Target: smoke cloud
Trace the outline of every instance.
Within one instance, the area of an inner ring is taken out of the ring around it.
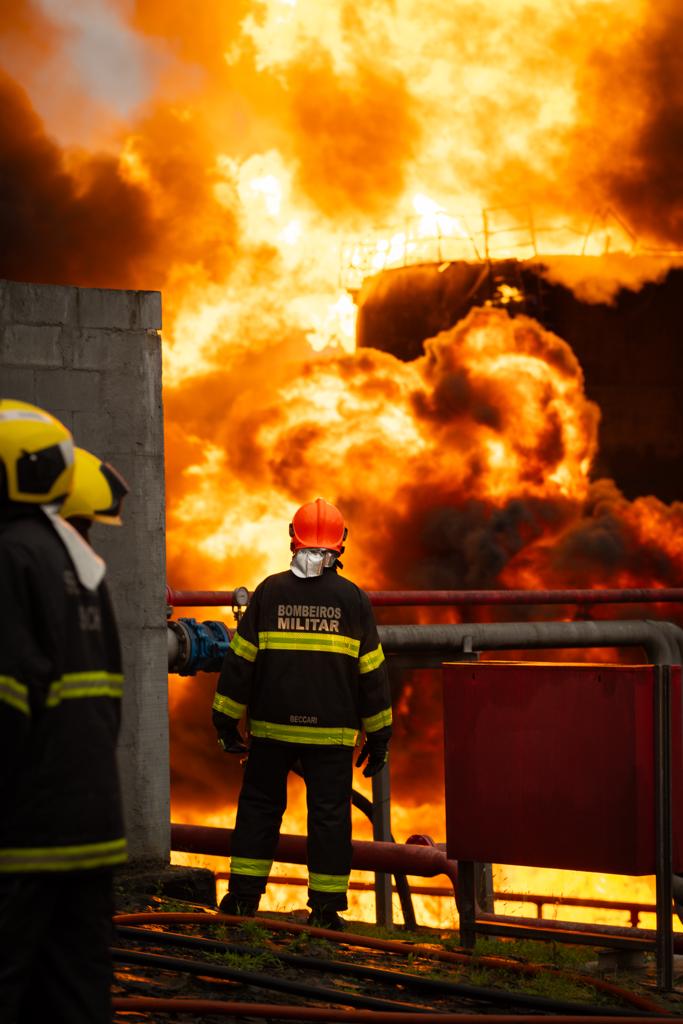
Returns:
[[[117,160],[104,154],[90,155],[79,161],[78,177],[71,173],[60,150],[46,134],[23,91],[7,76],[0,73],[0,234],[4,240],[0,253],[0,276],[20,280],[32,280],[50,283],[118,287],[131,287],[138,279],[137,264],[141,255],[149,251],[154,243],[155,222],[144,191],[121,177]]]
[[[577,150],[572,154],[578,168],[586,157],[597,187],[606,200],[612,203],[640,237],[666,245],[683,245],[683,205],[679,185],[683,171],[683,68],[679,57],[683,43],[683,12],[675,0],[645,4],[645,17],[624,45],[615,48],[602,44],[593,51],[579,75],[579,102],[584,124],[596,126],[592,133],[585,129],[578,139]],[[597,142],[601,163],[597,168],[587,149]],[[609,152],[604,141],[597,141],[597,125],[606,126]]]

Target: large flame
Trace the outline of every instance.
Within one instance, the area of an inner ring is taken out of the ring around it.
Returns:
[[[354,293],[368,273],[404,263],[549,252],[548,273],[588,301],[610,301],[619,286],[634,288],[665,273],[683,242],[683,207],[679,188],[683,22],[674,0],[579,0],[571,5],[495,0],[403,0],[355,5],[338,0],[241,0],[233,4],[146,0],[18,0],[0,13],[0,163],[5,201],[0,206],[0,277],[85,285],[164,289],[169,578],[174,587],[248,587],[288,562],[286,524],[299,503],[321,494],[341,505],[351,525],[346,570],[364,587],[621,586],[676,583],[683,564],[682,509],[649,496],[628,503],[611,481],[591,479],[599,411],[585,396],[581,369],[566,343],[534,322],[492,307],[473,310],[457,327],[427,341],[424,355],[410,363],[354,345]],[[417,828],[443,838],[438,692],[433,678],[415,674],[397,692],[393,828],[401,840]],[[208,715],[213,679],[171,683],[175,810],[179,818],[229,821],[240,769],[214,752]],[[610,254],[588,280],[571,253]],[[293,790],[290,831],[305,830],[300,794]],[[543,884],[536,876],[509,876],[509,885],[528,889]],[[575,895],[574,882],[563,877],[556,884]]]

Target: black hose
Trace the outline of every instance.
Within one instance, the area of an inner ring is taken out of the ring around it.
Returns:
[[[309,984],[292,981],[267,974],[182,958],[111,947],[114,962],[151,967],[234,981],[250,986],[284,992],[315,1000],[366,1009],[412,1012],[418,1011],[437,1014],[430,1008],[367,996],[356,995],[325,987],[313,987]]]
[[[623,1010],[585,1003],[578,1003],[457,983],[400,972],[365,966],[349,962],[329,960],[268,949],[270,953],[281,962],[295,967],[335,974],[344,974],[368,979],[379,983],[417,989],[426,993],[465,998],[476,1001],[509,1006],[583,1015],[623,1016]],[[235,944],[178,933],[154,931],[126,926],[117,926],[117,932],[124,937],[139,941],[245,954],[253,954],[261,951],[257,947]],[[646,1019],[653,1014],[643,1012],[634,1014]]]
[[[412,931],[416,930],[417,926],[410,888],[405,874],[396,873],[394,877],[397,891],[404,919],[404,924],[407,930]],[[352,788],[352,804],[363,813],[372,821],[373,817],[373,805],[370,800],[356,790]],[[390,842],[396,843],[395,838],[390,834]]]
[[[264,915],[249,919],[268,931],[303,934],[363,949],[379,950],[401,956],[422,955],[441,963],[472,964],[472,953],[416,944],[401,940],[380,939],[369,936],[318,928],[281,919],[275,920]],[[499,957],[481,956],[476,958],[479,966],[494,966],[527,976],[546,972],[606,993],[647,1013],[662,1016],[671,1015],[650,998],[605,980],[558,967]],[[217,925],[234,927],[244,923],[244,918],[205,911],[201,913],[145,911],[115,914],[114,925],[162,924],[177,923],[205,926]]]

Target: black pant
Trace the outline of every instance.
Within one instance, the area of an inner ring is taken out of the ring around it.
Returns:
[[[298,744],[253,738],[243,780],[232,843],[232,857],[266,861],[273,859],[278,840],[282,817],[287,804],[287,780],[289,772],[297,761],[306,785],[308,820],[307,860],[309,872],[309,905],[339,910],[347,908],[346,892],[329,892],[310,885],[310,874],[329,876],[348,876],[351,864],[351,796],[354,747]],[[231,870],[229,892],[239,897],[253,900],[265,891],[267,875],[238,874]]]
[[[112,872],[106,868],[91,871],[30,874],[0,874],[0,1024],[33,1024],[42,1020],[54,1024],[111,1024],[112,1015],[111,996],[112,966],[110,951],[113,905]]]

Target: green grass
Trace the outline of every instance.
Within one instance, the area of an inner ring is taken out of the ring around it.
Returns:
[[[304,955],[318,956],[322,958],[330,959],[339,955],[339,946],[335,943],[323,938],[316,937],[304,932],[300,932],[287,945],[288,951]]]
[[[529,939],[496,939],[487,937],[477,939],[472,955],[475,958],[483,956],[495,956],[542,964],[546,964],[566,970],[581,970],[587,962],[597,959],[594,947],[564,944],[556,942],[545,942]]]
[[[226,950],[227,951],[207,953],[207,959],[219,964],[246,971],[274,973],[281,972],[282,966],[277,957],[269,950],[240,953]]]
[[[158,905],[157,909],[161,912],[176,912],[189,913],[196,912],[196,905],[178,899],[167,897],[162,894],[154,899]]]
[[[240,938],[253,945],[265,946],[272,937],[272,933],[268,930],[254,921],[245,920],[237,926],[240,934]]]
[[[463,982],[486,988],[494,988],[512,992],[523,992],[527,994],[558,1000],[576,1002],[585,1002],[614,1006],[614,999],[594,988],[589,983],[585,985],[551,971],[540,971],[532,975],[523,975],[503,970],[494,970],[473,965],[462,978]]]
[[[431,934],[427,932],[419,932],[404,930],[402,926],[398,926],[393,929],[366,922],[353,922],[348,924],[348,931],[354,934],[375,938],[412,943],[430,943],[441,942],[438,934]]]

